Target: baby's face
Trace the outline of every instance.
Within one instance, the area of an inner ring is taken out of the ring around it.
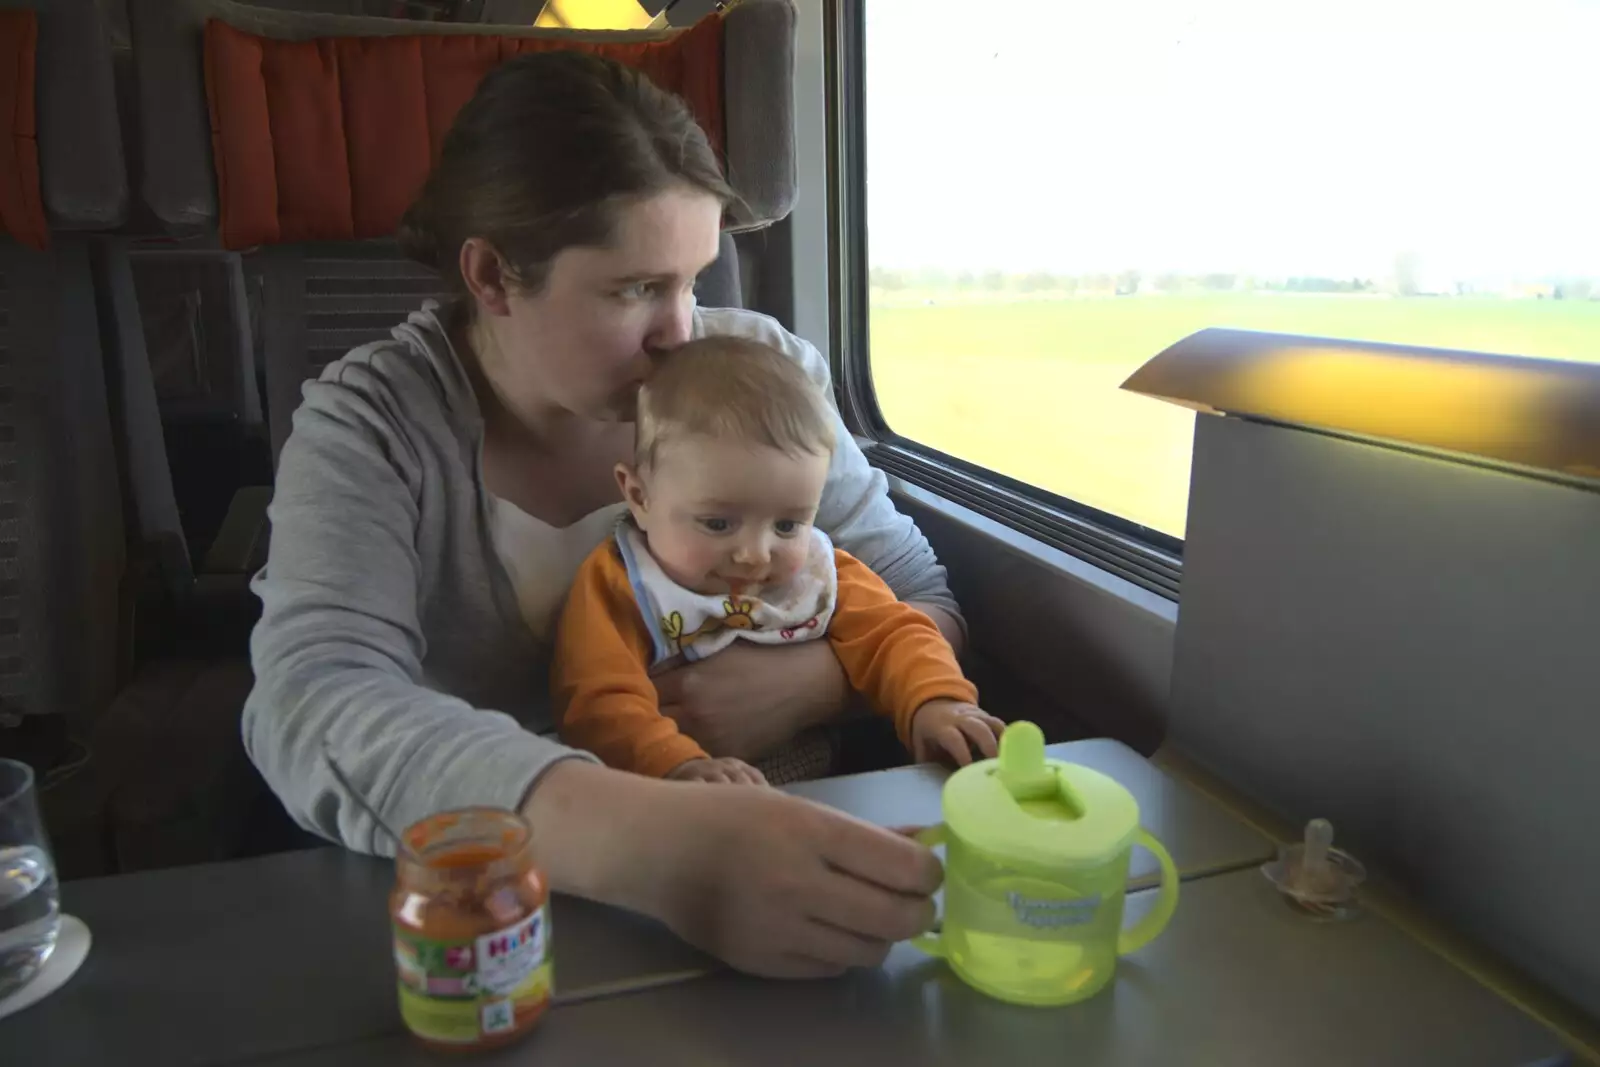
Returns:
[[[830,464],[828,455],[793,455],[768,447],[698,437],[662,442],[652,471],[624,486],[633,515],[646,536],[652,555],[669,577],[684,587],[703,594],[758,593],[762,587],[783,585],[804,565],[811,545],[811,532]]]

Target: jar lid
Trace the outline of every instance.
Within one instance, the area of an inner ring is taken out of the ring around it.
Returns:
[[[1000,741],[998,758],[977,762],[957,771],[947,782],[942,793],[942,811],[950,832],[968,845],[999,857],[1047,867],[1090,867],[1109,862],[1129,847],[1139,825],[1139,806],[1130,792],[1110,777],[1077,764],[1046,758],[1043,732],[1033,723],[1021,721],[1007,725]]]

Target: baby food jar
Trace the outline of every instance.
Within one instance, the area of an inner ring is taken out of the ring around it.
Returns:
[[[492,1048],[513,1042],[535,1026],[550,1003],[552,984],[547,884],[533,862],[531,832],[527,822],[513,812],[486,807],[439,813],[408,827],[404,836],[413,856],[397,855],[397,879],[390,905],[401,1014],[406,1025],[425,1045],[441,1049]]]

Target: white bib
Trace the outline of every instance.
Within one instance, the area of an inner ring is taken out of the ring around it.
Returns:
[[[643,534],[628,520],[618,525],[616,539],[640,610],[651,630],[655,648],[653,667],[680,656],[690,662],[702,660],[740,639],[776,645],[815,639],[825,635],[837,601],[837,572],[831,539],[813,526],[807,561],[786,586],[762,590],[762,595],[706,595],[687,590],[669,578],[650,554]]]

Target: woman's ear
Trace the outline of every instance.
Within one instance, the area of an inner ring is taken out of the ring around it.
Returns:
[[[474,237],[462,243],[459,260],[460,273],[477,305],[489,315],[504,316],[510,313],[508,286],[511,279],[503,259],[495,248],[485,239]]]
[[[647,529],[649,511],[647,491],[643,481],[638,472],[631,464],[619,463],[615,468],[615,476],[624,501],[628,507],[636,525],[642,530]]]

